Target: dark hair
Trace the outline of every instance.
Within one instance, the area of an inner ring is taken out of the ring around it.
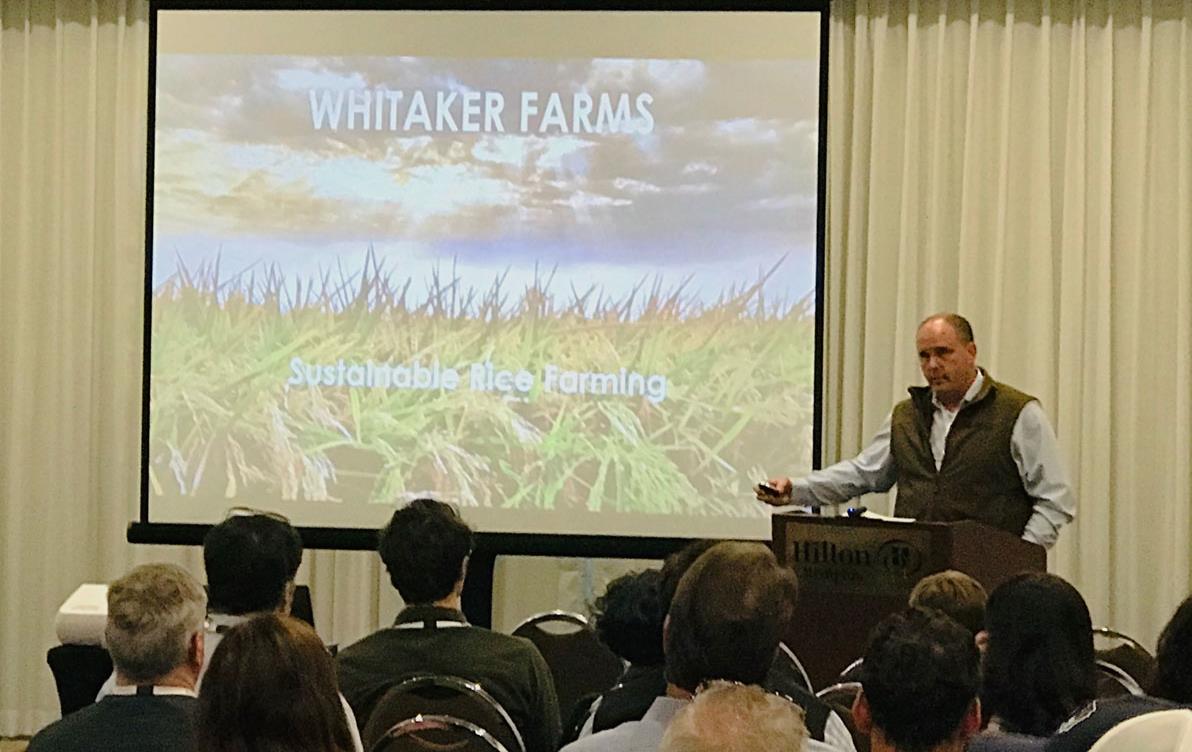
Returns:
[[[1069,715],[1095,697],[1096,677],[1091,619],[1086,603],[1078,591],[1062,578],[1046,573],[1019,574],[998,586],[990,595],[986,610],[986,627],[989,633],[984,663],[983,704],[987,715],[999,717],[1005,730],[1037,736],[1049,736]]]
[[[1163,630],[1157,645],[1154,696],[1166,699],[1182,704],[1192,703],[1192,596],[1182,602]]]
[[[779,565],[770,549],[758,543],[727,542],[715,545],[695,561],[681,580],[670,607],[665,643],[666,679],[677,687],[693,692],[704,681],[719,679],[761,685],[772,665],[779,641],[790,622],[797,591],[794,571]]]
[[[932,610],[911,608],[887,617],[874,628],[862,663],[860,680],[873,722],[900,752],[925,752],[953,737],[978,694],[980,684],[979,655],[973,636],[951,618]]]
[[[941,320],[947,323],[953,328],[961,342],[966,343],[970,343],[974,342],[973,330],[969,321],[959,314],[948,312],[944,312],[931,315],[920,323],[920,328],[929,322],[935,320]]]
[[[660,595],[661,572],[649,569],[639,572],[631,572],[615,579],[609,583],[603,595],[597,598],[592,607],[592,615],[596,634],[616,655],[634,665],[657,666],[663,664],[662,626],[665,615],[661,608]]]
[[[196,724],[197,748],[209,752],[352,752],[353,743],[337,686],[332,658],[312,628],[293,618],[274,613],[259,615],[229,629],[215,650],[201,686]]]
[[[450,595],[463,572],[464,564],[473,547],[473,532],[460,518],[454,507],[435,500],[422,498],[415,500],[395,511],[389,523],[380,533],[378,551],[393,584],[406,604],[428,604]]]
[[[302,558],[302,543],[298,533],[288,522],[266,515],[231,516],[213,527],[204,538],[203,551],[209,598],[209,609],[214,612],[235,615],[275,610],[281,605],[285,597],[287,585],[294,579]]]
[[[988,597],[982,585],[969,575],[955,570],[947,570],[924,577],[913,588],[908,601],[910,606],[937,610],[952,618],[975,635],[984,628],[986,602]]]
[[[660,571],[661,575],[660,590],[660,605],[663,617],[665,618],[681,579],[690,567],[697,559],[714,546],[722,542],[718,540],[694,540],[683,547],[673,552],[665,559]]]

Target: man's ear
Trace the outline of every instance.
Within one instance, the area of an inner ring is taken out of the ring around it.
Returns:
[[[284,615],[290,615],[292,610],[294,596],[297,586],[295,580],[288,580],[283,589],[282,603],[279,606],[279,612]]]
[[[975,634],[974,640],[979,653],[983,656],[987,648],[989,637],[989,632],[986,630],[981,630]]]
[[[670,619],[669,614],[664,618],[663,629],[663,649],[664,655],[668,652],[668,648],[670,632]]]
[[[205,654],[205,631],[200,628],[191,638],[188,648],[188,662],[196,674],[200,673],[204,664]]]
[[[962,718],[957,730],[960,738],[967,739],[980,731],[981,723],[981,706],[979,698],[974,698]]]
[[[977,356],[977,348],[975,342],[966,343],[965,348],[969,355],[975,360]]]
[[[460,576],[455,587],[455,593],[462,595],[463,588],[467,577],[468,567],[470,556],[464,558],[462,563]]]
[[[871,711],[867,699],[863,691],[858,694],[853,703],[852,712],[854,722],[859,732],[867,736],[872,733],[873,725],[873,721]]]

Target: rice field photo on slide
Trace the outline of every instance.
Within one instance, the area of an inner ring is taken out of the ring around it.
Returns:
[[[684,280],[646,274],[627,295],[556,283],[552,267],[541,266],[530,284],[512,284],[498,274],[485,289],[465,284],[448,263],[425,284],[367,249],[357,270],[302,276],[268,264],[233,273],[222,270],[218,254],[190,268],[179,259],[176,271],[153,289],[148,484],[152,497],[226,504],[229,499],[387,503],[410,494],[431,493],[465,507],[718,516],[759,515],[746,501],[751,483],[771,472],[810,464],[814,369],[814,298],[772,299],[765,284],[783,263],[761,270],[753,284],[729,286],[717,298],[687,293]]]

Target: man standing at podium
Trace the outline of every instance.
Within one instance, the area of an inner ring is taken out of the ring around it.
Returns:
[[[778,478],[757,486],[757,499],[775,506],[792,504],[815,507],[843,502],[866,493],[885,492],[898,483],[894,515],[928,521],[974,520],[1021,536],[1024,540],[1048,547],[1055,543],[1059,528],[1074,519],[1075,503],[1052,428],[1037,399],[994,379],[976,364],[977,350],[969,322],[955,313],[939,313],[924,320],[915,335],[920,367],[929,386],[909,388],[910,397],[896,405],[871,442],[859,455],[798,479]]]

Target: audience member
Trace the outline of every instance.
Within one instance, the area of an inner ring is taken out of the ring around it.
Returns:
[[[1095,697],[1096,679],[1091,618],[1085,601],[1074,587],[1060,577],[1044,573],[1020,574],[1003,583],[990,594],[986,609],[987,647],[985,653],[982,699],[992,732],[1004,731],[1035,736],[1050,736],[1061,723]]]
[[[971,634],[950,618],[932,610],[910,609],[906,612],[886,617],[873,631],[861,668],[862,691],[854,704],[854,718],[861,731],[869,734],[873,752],[960,752],[980,726],[979,677],[979,654]]]
[[[1192,704],[1192,596],[1182,602],[1162,632],[1158,642],[1156,658],[1156,671],[1153,692],[1155,696],[1183,704]]]
[[[500,634],[468,624],[461,610],[461,598],[468,557],[473,547],[473,533],[451,506],[433,500],[419,499],[396,511],[380,535],[379,552],[393,584],[406,604],[392,627],[384,628],[338,653],[337,661],[342,689],[361,722],[365,724],[374,704],[389,687],[416,674],[452,675],[477,682],[505,708],[522,734],[528,752],[555,752],[560,734],[559,711],[551,674],[538,649],[527,639]]]
[[[725,682],[712,682],[696,693],[692,702],[678,712],[664,734],[659,752],[801,752],[807,735],[802,709],[790,701],[756,686],[734,684]]]
[[[138,567],[109,585],[105,640],[115,668],[114,688],[105,698],[46,727],[31,740],[28,749],[32,752],[79,752],[101,750],[116,752],[186,751],[196,749],[194,737],[195,689],[204,659],[204,617],[207,599],[199,582],[175,565],[151,564]]]
[[[671,602],[664,631],[666,694],[655,699],[642,719],[625,723],[580,739],[564,748],[568,752],[655,752],[674,715],[687,704],[700,684],[717,679],[760,685],[774,661],[779,639],[790,622],[796,591],[794,572],[779,565],[769,549],[759,544],[730,542],[714,545],[696,560],[683,576]],[[819,749],[831,749],[820,743]]]
[[[202,752],[237,752],[283,750],[287,752],[350,752],[355,745],[337,688],[333,660],[317,634],[305,623],[275,611],[255,616],[228,629],[209,663],[199,698],[197,737]]]
[[[923,577],[914,587],[909,597],[909,606],[940,611],[953,619],[975,636],[984,629],[987,594],[982,585],[969,575],[955,570],[948,570]]]
[[[832,708],[792,680],[783,667],[781,659],[776,659],[761,686],[790,698],[804,710],[809,736],[809,749],[832,749],[851,752],[856,748],[845,723]],[[581,737],[613,728],[627,721],[639,721],[645,716],[655,698],[665,694],[666,680],[660,671],[650,677],[658,691],[650,695],[638,688],[615,687],[597,700],[593,712],[581,733]],[[660,571],[660,609],[664,615],[668,612],[681,579],[696,560],[720,542],[713,540],[696,540],[673,553],[664,561]]]

